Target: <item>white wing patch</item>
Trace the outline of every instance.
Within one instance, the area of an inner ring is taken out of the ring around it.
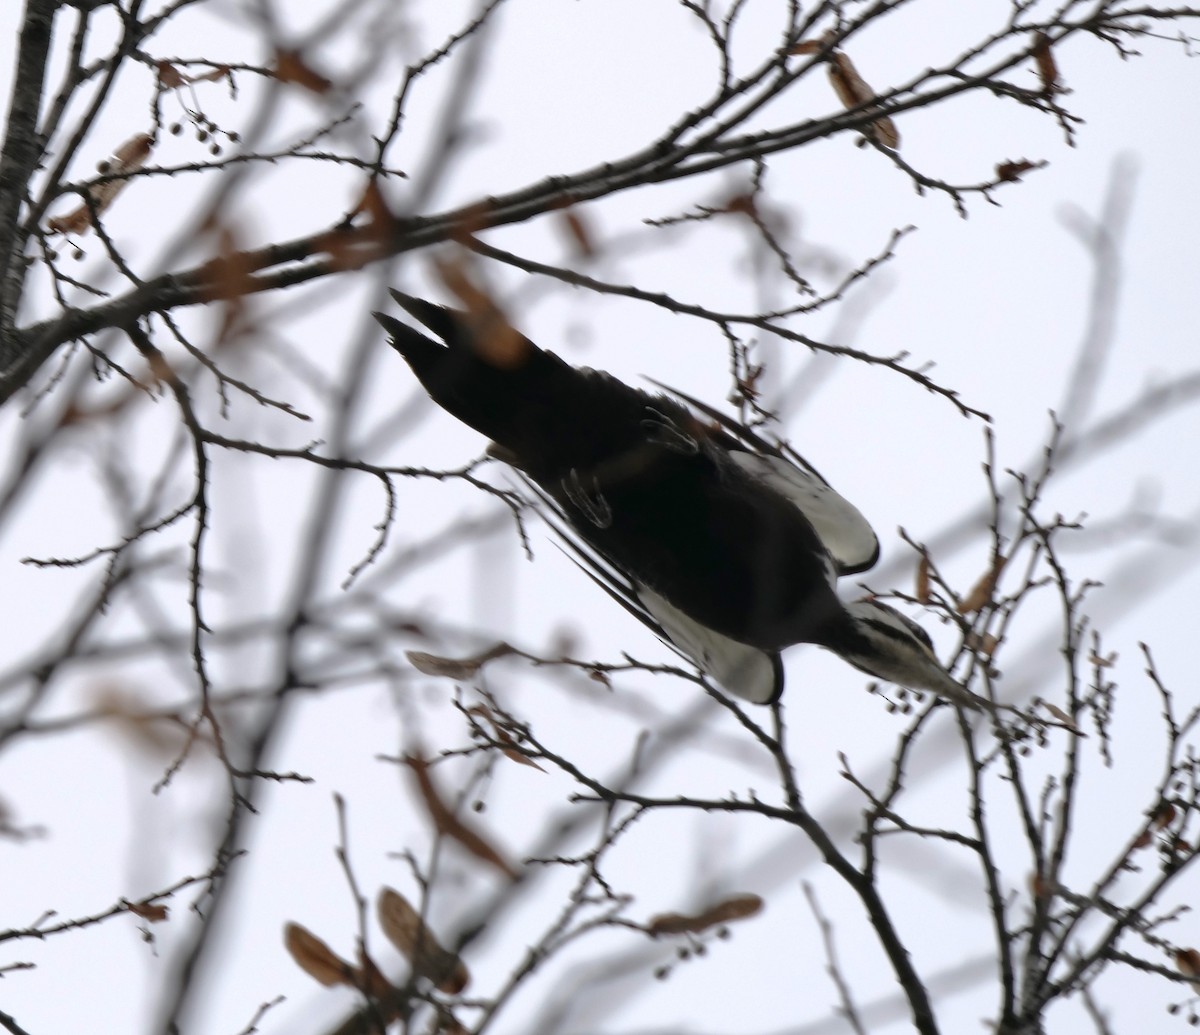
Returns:
[[[730,693],[756,704],[769,704],[779,697],[783,685],[782,671],[778,656],[728,638],[695,621],[655,592],[643,586],[637,586],[637,595],[640,602],[675,646]]]
[[[873,565],[878,555],[878,541],[872,528],[861,513],[820,478],[803,470],[783,457],[756,454],[739,450],[730,450],[729,456],[742,471],[764,483],[789,500],[800,510],[812,526],[842,575],[865,570]]]

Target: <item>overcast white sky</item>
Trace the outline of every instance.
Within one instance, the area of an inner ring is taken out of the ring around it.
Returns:
[[[918,195],[905,175],[845,135],[771,162],[770,189],[820,286],[881,250],[894,229],[914,225],[891,264],[803,330],[883,356],[904,350],[994,422],[1000,465],[1026,465],[1043,443],[1090,316],[1093,264],[1079,237],[1121,185],[1129,192],[1110,354],[1087,422],[1197,368],[1194,300],[1200,260],[1198,65],[1166,42],[1127,63],[1094,41],[1057,54],[1072,108],[1086,120],[1072,149],[1054,124],[1014,105],[968,101],[899,117],[906,161],[949,182],[979,182],[1003,159],[1048,159],[1050,166],[998,194],[1001,208],[973,198],[963,220],[943,194]],[[296,919],[352,954],[350,899],[335,859],[334,791],[350,800],[351,844],[363,889],[412,884],[392,852],[429,843],[428,825],[379,754],[394,754],[416,732],[432,750],[462,744],[448,681],[417,679],[408,686],[419,705],[399,710],[384,686],[355,686],[303,703],[273,766],[311,774],[314,784],[274,788],[259,819],[231,936],[193,1033],[240,1032],[263,1000],[286,994],[261,1031],[320,1031],[353,997],[319,988],[285,957],[280,927]],[[469,106],[476,135],[432,204],[437,210],[629,153],[707,95],[712,70],[708,44],[679,5],[662,0],[512,1],[489,41],[484,77]],[[760,892],[767,911],[664,982],[621,987],[622,1003],[581,1001],[580,1010],[601,1010],[600,1030],[798,1031],[829,1016],[835,990],[819,982],[821,951],[798,881],[813,880],[865,1002],[893,984],[853,904],[805,843],[745,820],[679,814],[636,828],[612,866],[645,915],[690,905],[698,886]],[[30,924],[44,908],[81,916],[203,868],[208,820],[223,806],[215,766],[199,760],[163,795],[150,792],[162,769],[110,734],[26,739],[0,756],[0,800],[47,835],[23,845],[0,841],[0,929]],[[982,498],[983,425],[888,370],[812,360],[792,345],[765,345],[790,441],[874,522],[894,586],[911,589],[912,567],[895,530],[925,541]],[[1110,581],[1091,601],[1126,688],[1115,773],[1090,766],[1081,853],[1070,871],[1080,884],[1134,831],[1160,763],[1156,699],[1141,673],[1137,641],[1150,642],[1163,678],[1192,706],[1198,549],[1194,536],[1171,548],[1147,540],[1126,554],[1068,553],[1076,574]],[[563,630],[579,638],[578,656],[669,660],[669,653],[586,582],[538,530],[535,564],[526,563],[509,522],[478,546],[437,560],[398,588],[393,602],[548,653]],[[47,943],[0,946],[0,968],[18,959],[38,965],[0,980],[0,1007],[33,1033],[149,1031],[185,909],[179,900],[155,952],[125,919]],[[634,383],[646,374],[718,403],[729,387],[725,345],[715,332],[640,302],[592,297],[496,269],[493,283],[533,340]],[[713,228],[652,232],[641,223],[721,198],[740,181],[735,174],[614,197],[584,210],[602,253],[593,274],[733,311],[763,309],[742,235]],[[91,444],[81,440],[59,457],[0,540],[0,663],[5,671],[67,615],[80,576],[20,566],[22,556],[67,556],[111,539]],[[789,713],[809,806],[843,834],[860,806],[837,774],[839,750],[867,773],[886,758],[901,724],[845,665],[808,647],[787,653]],[[311,478],[258,460],[228,464],[218,488],[213,611],[220,619],[256,613],[277,595],[292,561]],[[1065,475],[1051,491],[1054,508],[1100,522],[1141,506],[1196,530],[1200,412],[1168,418],[1087,469]],[[953,904],[976,893],[963,858],[897,850],[888,884],[921,965],[935,971],[988,952],[986,916]],[[880,90],[958,52],[977,35],[983,5],[923,0],[854,42],[853,60]],[[270,331],[322,369],[332,369],[366,326],[375,280],[351,277],[256,303]],[[638,722],[577,716],[550,678],[515,661],[488,672],[488,686],[536,719],[543,735],[601,771],[629,756]],[[353,202],[350,178],[308,165],[245,184],[233,207],[251,243],[322,227]],[[110,230],[147,267],[172,252],[203,179],[182,177],[132,187],[111,209]],[[517,859],[536,834],[528,822],[572,791],[566,779],[515,767],[497,772],[484,820]],[[263,60],[244,36],[241,6],[214,2],[154,40],[154,55]],[[495,502],[456,483],[406,482],[391,556],[461,513],[496,514]],[[713,796],[772,783],[761,765],[683,750],[654,786]],[[431,410],[419,430],[373,458],[433,467],[463,463],[483,449],[478,435]],[[480,944],[470,960],[479,992],[497,987],[556,901],[547,893]],[[1049,608],[1000,661],[1010,684],[1055,697],[1058,668]],[[952,815],[965,786],[961,755],[930,750],[911,773],[915,814]],[[82,153],[90,163],[145,126],[150,81],[130,78]],[[347,495],[343,566],[325,573],[331,593],[371,542],[382,507],[378,487],[364,480]],[[380,340],[363,436],[415,393],[411,374]],[[1116,1032],[1165,1027],[1163,988],[1131,981],[1113,984]],[[77,713],[107,680],[148,689],[155,672],[116,668],[66,679],[42,718]],[[468,4],[407,4],[414,32],[394,45],[407,58],[438,44]],[[973,1032],[996,998],[988,979],[938,1001],[944,1032]],[[397,162],[422,153],[449,76],[439,68],[423,81]],[[499,246],[554,262],[566,249],[554,222],[546,220],[489,235]],[[493,883],[451,852],[448,862],[457,897],[435,906],[435,919],[450,927]],[[694,686],[645,678],[621,681],[619,691],[667,713],[694,705]],[[247,76],[237,103],[215,87],[201,94],[216,119],[231,128],[254,116],[257,89]],[[125,458],[133,469],[162,454],[170,414],[146,417]],[[518,1033],[563,979],[561,969],[525,992],[496,1030]],[[773,45],[777,3],[749,4],[744,52]],[[946,558],[946,573],[968,587],[988,563],[982,547]],[[397,263],[396,282],[417,293],[432,292],[424,256]],[[781,103],[823,111],[837,108],[823,77]],[[337,35],[316,60],[332,71],[355,63],[350,37]],[[315,126],[321,108],[303,97],[287,103],[279,125]],[[222,679],[253,683],[270,660],[248,652]],[[264,418],[261,432],[298,447],[314,431]],[[10,54],[19,4],[0,5],[0,40]],[[369,131],[383,124],[386,94],[365,97]],[[20,435],[18,406],[0,412],[4,442]],[[1148,600],[1129,579],[1171,573]],[[1189,916],[1170,937],[1198,945],[1200,928]],[[188,142],[166,140],[160,160],[186,160]],[[51,299],[30,298],[27,320],[52,313]],[[823,379],[813,397],[794,387],[799,376]],[[183,591],[162,605],[182,622]],[[953,645],[946,631],[926,621],[944,652]],[[204,313],[183,316],[191,328],[212,326]],[[471,649],[468,640],[425,648]]]

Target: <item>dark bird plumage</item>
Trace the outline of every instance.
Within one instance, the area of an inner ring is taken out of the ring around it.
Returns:
[[[928,689],[974,708],[980,703],[939,664],[924,630],[892,609],[872,600],[843,604],[835,590],[837,576],[869,569],[878,557],[878,542],[867,521],[797,455],[767,442],[731,419],[685,395],[642,392],[600,371],[572,366],[515,332],[501,318],[455,311],[394,291],[395,300],[442,342],[382,313],[376,316],[435,403],[495,442],[494,452],[524,473],[553,501],[579,539],[574,549],[590,572],[620,602],[730,691],[760,704],[776,700],[783,688],[779,651],[797,642],[819,644],[873,675],[916,689]]]

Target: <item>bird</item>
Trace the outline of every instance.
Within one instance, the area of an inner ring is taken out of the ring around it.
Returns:
[[[756,704],[774,704],[785,689],[781,651],[804,642],[825,648],[870,676],[977,710],[990,705],[956,680],[940,662],[923,627],[873,597],[844,603],[836,591],[837,578],[870,569],[879,557],[879,542],[867,519],[796,452],[771,442],[711,406],[655,382],[658,393],[636,388],[603,371],[571,365],[516,331],[494,307],[448,308],[393,289],[390,294],[408,315],[436,338],[385,313],[373,314],[434,403],[491,440],[489,453],[511,465],[538,488],[562,520],[555,525],[587,571],[611,596],[730,694]]]

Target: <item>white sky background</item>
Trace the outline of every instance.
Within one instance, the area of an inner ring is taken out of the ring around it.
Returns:
[[[1093,418],[1197,367],[1193,308],[1200,249],[1195,63],[1164,42],[1133,63],[1090,41],[1057,53],[1072,109],[1087,120],[1071,150],[1052,121],[1012,105],[971,99],[898,117],[906,161],[949,182],[980,182],[1004,159],[1050,159],[1050,166],[997,193],[1002,208],[971,197],[965,221],[942,194],[916,195],[908,178],[846,134],[772,161],[768,187],[821,288],[881,249],[894,227],[917,226],[868,285],[801,328],[816,338],[937,362],[933,377],[994,418],[1000,465],[1024,465],[1042,445],[1088,320],[1091,261],[1070,228],[1100,213],[1119,165],[1134,170],[1112,353],[1098,386]],[[380,685],[354,685],[300,704],[274,766],[316,779],[270,792],[203,1014],[193,1017],[189,1032],[239,1032],[261,1002],[286,994],[261,1031],[321,1031],[353,998],[317,987],[283,953],[281,924],[296,919],[351,956],[354,915],[335,857],[334,790],[347,796],[356,875],[370,899],[383,883],[413,892],[407,869],[388,853],[429,844],[426,819],[380,754],[396,754],[416,733],[431,751],[465,742],[446,679],[409,682],[406,711]],[[642,822],[613,859],[613,881],[637,895],[636,916],[697,905],[699,888],[760,892],[768,908],[664,982],[639,981],[580,1000],[578,1030],[800,1031],[829,1017],[835,996],[798,880],[813,881],[861,1002],[888,995],[894,982],[859,911],[808,845],[749,819],[657,814]],[[711,47],[681,7],[663,0],[514,1],[496,25],[470,119],[479,132],[432,203],[436,211],[634,151],[709,94]],[[29,925],[46,907],[73,917],[141,896],[205,865],[208,820],[220,817],[223,791],[214,765],[199,759],[162,795],[150,794],[163,767],[104,732],[26,739],[0,757],[0,795],[21,823],[45,826],[45,838],[0,846],[0,928]],[[827,380],[789,416],[787,436],[875,524],[898,587],[911,589],[913,566],[894,530],[926,540],[984,496],[982,426],[889,370],[812,360],[795,345],[767,343],[774,387],[816,370]],[[1090,602],[1125,687],[1115,773],[1093,766],[1071,872],[1081,887],[1136,830],[1159,768],[1158,701],[1141,673],[1137,641],[1146,640],[1182,707],[1193,705],[1197,544],[1120,555],[1175,574],[1141,600],[1106,552],[1067,554],[1076,576],[1110,580]],[[396,587],[395,603],[550,654],[560,632],[577,636],[576,656],[670,661],[669,653],[613,606],[535,529],[536,564],[525,563],[509,521],[481,546],[447,556]],[[153,951],[128,917],[45,943],[0,945],[0,961],[38,964],[0,980],[0,1007],[31,1032],[149,1031],[187,908],[178,898]],[[493,284],[533,340],[634,383],[645,373],[717,403],[728,389],[726,347],[714,330],[639,302],[588,295],[496,269]],[[741,180],[736,172],[632,193],[583,209],[603,252],[593,275],[744,313],[785,301],[758,297],[744,236],[716,225],[657,233],[640,222],[725,198]],[[21,567],[22,556],[67,556],[111,540],[90,443],[82,438],[48,469],[0,540],[0,660],[6,670],[62,621],[86,576]],[[789,716],[809,807],[839,833],[852,829],[860,803],[837,775],[839,750],[866,774],[886,760],[902,724],[847,666],[808,647],[788,652]],[[218,621],[259,613],[284,587],[312,480],[297,464],[227,462],[218,483],[211,607]],[[1200,413],[1170,417],[1088,469],[1062,476],[1051,492],[1055,508],[1101,522],[1141,505],[1195,529]],[[987,956],[990,935],[969,859],[912,846],[891,860],[891,902],[926,974]],[[489,668],[486,683],[552,742],[603,774],[628,757],[639,727],[599,709],[584,716],[551,679],[517,661]],[[880,90],[956,53],[980,34],[967,15],[985,4],[915,3],[856,40],[851,55],[867,81]],[[273,335],[330,371],[367,326],[373,279],[347,277],[256,302]],[[252,243],[323,227],[354,202],[352,176],[299,164],[251,182],[232,207]],[[132,185],[108,214],[108,228],[151,271],[209,181],[181,177]],[[516,859],[536,836],[536,821],[573,790],[566,779],[512,766],[498,770],[483,819]],[[461,513],[492,515],[495,502],[456,483],[406,482],[388,558]],[[250,61],[239,6],[212,3],[153,41],[155,55]],[[558,900],[543,889],[471,950],[475,993],[497,988]],[[698,795],[774,788],[768,770],[684,748],[654,787]],[[419,431],[371,459],[433,467],[462,463],[481,452],[479,436],[431,408]],[[955,823],[966,776],[960,752],[938,757],[932,738],[911,775],[913,814]],[[1010,686],[1055,697],[1058,658],[1037,627],[1026,625],[1000,662]],[[377,485],[353,481],[341,523],[342,568],[325,573],[330,593],[371,543],[383,506]],[[145,127],[151,83],[130,79],[82,153],[91,162]],[[1108,985],[1116,1032],[1167,1026],[1163,983],[1128,978]],[[75,714],[108,678],[154,694],[161,672],[133,667],[73,674],[40,717]],[[415,381],[380,337],[364,434],[413,397]],[[413,35],[384,50],[391,68],[440,43],[466,4],[410,4]],[[987,977],[936,1001],[944,1032],[971,1032],[995,1004]],[[393,161],[420,155],[453,65],[425,79]],[[616,683],[635,706],[680,713],[697,704],[693,685],[641,677]],[[498,246],[553,262],[565,253],[556,220],[488,232]],[[448,929],[493,883],[450,849],[448,863],[461,882],[432,915]],[[141,418],[126,446],[131,467],[160,455],[175,412],[165,404]],[[494,1030],[520,1033],[563,981],[557,966],[522,993]],[[208,113],[229,129],[256,113],[257,85],[245,76],[237,104],[218,86],[201,92]],[[774,46],[778,3],[757,2],[747,14],[746,54]],[[298,94],[281,113],[279,142],[322,120],[320,105]],[[838,106],[822,75],[778,103],[816,113]],[[218,667],[228,686],[265,679],[269,658],[249,652]],[[270,416],[258,424],[264,436],[297,447],[322,434]],[[948,559],[944,568],[965,590],[988,563],[980,548]],[[418,293],[430,292],[425,255],[399,261],[394,282]],[[347,33],[311,59],[332,74],[357,60]],[[611,932],[578,947],[568,964],[626,943]],[[396,646],[456,653],[479,643],[410,640]],[[1169,934],[1179,944],[1200,944],[1200,925],[1187,916]],[[165,140],[159,161],[196,159],[187,141]],[[369,132],[383,124],[386,94],[365,98]],[[0,39],[11,41],[19,11],[0,4]],[[216,321],[204,312],[183,317],[202,342]],[[0,414],[5,443],[22,433],[12,404]],[[1027,896],[1019,856],[1008,870],[1020,907]],[[183,587],[162,603],[183,624]],[[84,271],[99,268],[101,249],[87,238]],[[945,630],[925,622],[945,653],[953,646]],[[26,320],[51,314],[33,299]],[[375,934],[380,959],[401,971]]]

